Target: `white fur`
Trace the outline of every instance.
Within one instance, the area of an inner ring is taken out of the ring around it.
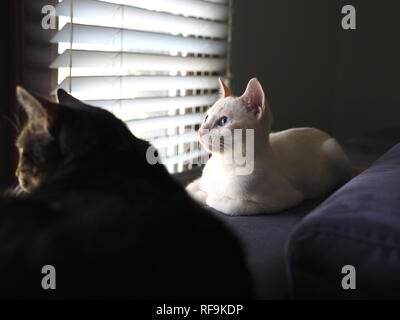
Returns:
[[[203,124],[201,129],[208,129],[217,132],[222,129],[216,123],[221,116],[229,116],[230,122],[223,129],[251,128],[255,129],[255,146],[254,171],[249,175],[237,175],[235,171],[236,164],[226,164],[223,160],[223,152],[213,154],[204,169],[201,177],[187,186],[187,190],[194,199],[229,215],[247,215],[278,212],[296,205],[306,199],[320,197],[330,193],[351,178],[352,170],[349,160],[336,140],[324,132],[313,128],[297,128],[269,134],[272,117],[261,87],[257,80],[251,79],[244,95],[240,98],[226,97],[217,101],[208,112],[208,119]],[[258,114],[257,108],[245,108],[252,105],[252,101],[264,101],[262,116]],[[205,148],[212,152],[212,146],[204,142],[208,138],[205,134],[200,140]],[[264,99],[259,96],[254,95],[262,95]]]

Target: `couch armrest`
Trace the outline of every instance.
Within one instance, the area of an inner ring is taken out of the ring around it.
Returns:
[[[337,191],[305,218],[294,230],[287,246],[287,263],[293,298],[400,298],[400,143],[381,157],[366,171],[349,182]],[[346,265],[354,266],[356,273],[356,289],[343,290],[342,285],[342,279],[347,274],[342,274],[342,268]]]

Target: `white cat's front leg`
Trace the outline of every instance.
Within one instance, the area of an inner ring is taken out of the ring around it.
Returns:
[[[211,207],[228,215],[236,216],[237,215],[250,215],[272,213],[279,212],[292,207],[302,202],[304,198],[301,193],[293,189],[292,192],[284,193],[280,196],[270,197],[266,203],[266,197],[263,197],[264,202],[251,201],[245,200],[235,199],[227,197],[213,197],[209,195],[206,200],[206,204]]]
[[[258,203],[224,197],[216,197],[208,196],[206,203],[209,206],[228,215],[236,216],[237,215],[253,215],[258,213],[262,213],[264,209],[262,205]]]
[[[186,190],[193,199],[203,205],[207,204],[206,203],[207,195],[208,197],[207,193],[200,189],[201,178],[199,178],[187,185]]]

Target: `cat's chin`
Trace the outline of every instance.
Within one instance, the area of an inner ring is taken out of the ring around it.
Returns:
[[[24,178],[25,177],[18,176],[18,186],[20,190],[24,193],[30,193],[36,189],[39,185],[39,183],[34,183],[32,180]]]
[[[224,150],[222,149],[217,150],[216,148],[213,148],[213,146],[209,145],[202,144],[203,148],[209,153],[214,154],[223,154],[224,152]]]
[[[212,153],[212,145],[208,144],[209,143],[204,143],[200,137],[199,141],[202,146],[207,152]]]
[[[206,146],[202,144],[203,148],[209,153],[213,153],[212,148],[208,146]]]
[[[213,148],[213,146],[212,145],[208,145],[208,144],[201,143],[201,144],[205,150],[209,153],[214,154],[224,154],[224,150],[225,151],[223,147],[217,150],[217,148]],[[227,152],[230,150],[226,150]]]

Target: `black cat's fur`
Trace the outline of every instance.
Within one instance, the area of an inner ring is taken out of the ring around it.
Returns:
[[[64,92],[58,92],[60,104],[53,104],[36,96],[42,104],[53,105],[57,113],[57,120],[53,122],[49,131],[54,139],[44,147],[52,149],[51,161],[56,162],[42,168],[52,169],[35,189],[18,197],[4,197],[0,199],[0,298],[59,299],[70,298],[87,299],[110,298],[155,299],[209,299],[252,298],[251,282],[239,241],[213,214],[201,208],[189,198],[182,186],[173,180],[162,165],[149,165],[145,156],[149,144],[133,136],[123,122],[104,110],[82,104]],[[56,290],[42,290],[41,282],[44,275],[40,271],[44,265],[53,265],[56,270]],[[25,141],[24,150],[33,143]]]

